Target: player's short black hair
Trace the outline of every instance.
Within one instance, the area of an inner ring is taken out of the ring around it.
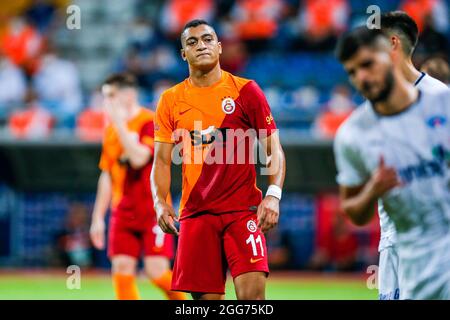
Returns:
[[[406,13],[402,11],[392,11],[381,14],[380,20],[381,28],[384,31],[389,34],[393,33],[400,37],[402,45],[403,52],[407,55],[412,55],[418,41],[418,28],[416,22]]]
[[[348,60],[362,47],[375,47],[380,38],[386,39],[386,35],[379,29],[369,29],[365,26],[361,26],[351,30],[345,33],[340,37],[336,47],[335,54],[337,58],[340,62],[344,62]]]
[[[195,27],[202,25],[206,25],[212,28],[213,28],[206,20],[200,19],[195,19],[186,23],[182,30],[180,34],[180,41],[182,41],[182,38],[184,31],[190,28]]]
[[[103,85],[113,85],[118,87],[119,88],[137,88],[138,86],[136,78],[133,74],[129,73],[116,73],[111,75],[106,79],[104,80]]]

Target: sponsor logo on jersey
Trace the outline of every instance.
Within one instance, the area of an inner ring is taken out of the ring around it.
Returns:
[[[436,115],[427,119],[427,125],[432,128],[436,128],[440,126],[444,126],[446,124],[447,120],[444,116],[440,115]]]

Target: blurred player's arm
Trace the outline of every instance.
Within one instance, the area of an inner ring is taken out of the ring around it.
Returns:
[[[158,220],[158,224],[164,232],[172,234],[179,234],[173,222],[178,219],[171,205],[166,202],[170,191],[171,177],[171,156],[173,147],[172,143],[155,142],[154,160],[151,175],[151,187],[154,205]]]
[[[90,231],[91,240],[95,248],[102,250],[105,246],[105,216],[110,204],[112,193],[112,184],[110,174],[106,171],[102,171],[99,178],[97,188],[97,192],[94,207]]]
[[[119,122],[116,126],[120,141],[125,151],[125,155],[126,155],[132,168],[139,169],[146,165],[151,159],[151,150],[145,145],[140,142],[137,134],[129,130],[124,122]]]
[[[114,126],[117,131],[121,144],[123,147],[126,155],[132,168],[136,169],[140,169],[150,161],[151,157],[151,150],[145,145],[140,142],[138,134],[128,129],[125,116],[122,109],[115,105],[111,104],[105,106],[106,111]]]
[[[355,225],[364,225],[370,222],[375,213],[375,207],[378,199],[384,195],[387,192],[400,184],[397,174],[394,168],[386,167],[383,157],[381,157],[378,168],[372,175],[368,181],[364,185],[350,187],[341,185],[340,186],[341,209],[352,221]]]
[[[278,132],[274,132],[270,136],[260,140],[261,146],[265,151],[268,158],[268,162],[267,166],[268,172],[268,182],[269,186],[276,186],[281,191],[284,183],[286,166],[284,153],[280,143]],[[280,197],[267,194],[262,201],[258,208],[257,217],[258,215],[258,224],[263,232],[265,232],[277,225],[279,217],[279,203],[281,195],[280,191]]]

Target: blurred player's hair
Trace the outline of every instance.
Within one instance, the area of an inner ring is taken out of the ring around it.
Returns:
[[[416,22],[406,13],[402,11],[392,11],[381,14],[380,20],[381,24],[381,29],[389,35],[395,35],[400,38],[403,52],[408,56],[411,56],[413,53],[418,41],[418,28]]]
[[[104,80],[103,85],[111,85],[115,86],[119,88],[135,88],[135,90],[138,86],[136,78],[133,74],[127,73],[116,73],[111,75],[106,79]]]
[[[420,69],[420,70],[441,81],[446,84],[450,84],[450,69],[449,65],[447,61],[441,57],[431,57],[423,63]]]
[[[387,37],[385,33],[379,29],[369,29],[365,26],[361,26],[351,30],[345,33],[340,37],[336,47],[335,54],[339,61],[343,62],[347,61],[354,56],[359,49],[363,47],[367,47],[375,49],[379,47],[381,42],[383,41],[387,42]]]

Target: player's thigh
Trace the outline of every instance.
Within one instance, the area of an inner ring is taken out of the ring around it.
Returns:
[[[379,298],[381,300],[396,300],[400,298],[399,271],[399,260],[398,255],[394,246],[390,246],[385,248],[380,251],[379,261],[378,276]]]
[[[266,280],[267,276],[265,272],[248,272],[239,275],[233,279],[235,288],[236,296],[238,300],[265,300],[265,290]]]
[[[163,276],[166,272],[170,270],[170,260],[165,256],[159,256],[153,255],[151,256],[145,256],[144,259],[144,268],[147,276],[151,279],[158,279]]]
[[[110,227],[108,233],[108,256],[112,262],[113,257],[120,256],[128,256],[136,260],[140,257],[142,245],[141,244],[142,240],[140,236],[125,223],[120,219],[111,219],[110,223]]]
[[[173,271],[173,276],[172,289],[181,291],[207,293],[214,293],[223,294],[225,289],[226,271],[226,264],[223,252],[220,217],[209,214],[203,214],[198,216],[184,219],[180,221],[180,233]]]
[[[136,273],[137,265],[138,261],[136,257],[126,255],[122,254],[118,254],[111,257],[112,271],[113,274],[131,275],[135,275]]]
[[[229,220],[229,224],[224,233],[223,237],[225,254],[230,271],[233,278],[245,273],[252,272],[260,272],[267,276],[269,270],[268,266],[267,251],[265,236],[257,226],[256,215],[254,212],[243,212],[239,213],[234,213],[224,217],[225,220]]]

